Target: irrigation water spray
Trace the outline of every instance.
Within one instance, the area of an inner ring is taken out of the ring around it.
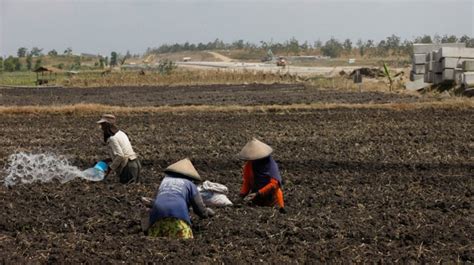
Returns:
[[[78,177],[88,179],[84,172],[77,167],[71,165],[69,161],[66,158],[52,154],[47,153],[35,154],[22,152],[9,155],[8,164],[5,170],[6,174],[4,181],[4,186],[13,186],[18,183],[27,184],[35,182],[50,182],[57,179],[60,183],[65,183]]]

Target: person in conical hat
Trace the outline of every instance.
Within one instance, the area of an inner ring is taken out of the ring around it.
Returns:
[[[103,134],[104,143],[109,147],[110,154],[110,158],[104,160],[109,163],[106,175],[108,175],[111,171],[115,171],[121,183],[125,184],[139,181],[140,176],[141,166],[137,155],[134,151],[127,135],[116,127],[116,117],[111,114],[104,114],[97,123],[100,124]]]
[[[280,212],[285,213],[285,212],[282,188],[282,180],[277,163],[275,161],[271,156],[273,149],[268,145],[254,138],[246,144],[238,155],[239,159],[246,161],[243,168],[243,183],[239,194],[242,199],[249,201],[256,205],[263,206],[279,206]]]
[[[144,224],[142,221],[142,227],[146,232],[150,236],[174,238],[182,238],[186,239],[193,238],[193,234],[191,228],[191,221],[188,208],[192,207],[193,211],[201,218],[213,217],[214,213],[211,209],[205,207],[203,200],[194,182],[200,182],[201,178],[196,170],[190,160],[186,158],[175,163],[169,166],[164,170],[165,176],[161,183],[156,196],[151,206],[148,218]]]

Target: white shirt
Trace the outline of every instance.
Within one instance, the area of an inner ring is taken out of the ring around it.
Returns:
[[[109,165],[112,170],[118,171],[119,174],[127,164],[129,160],[133,160],[137,158],[137,156],[132,147],[128,137],[125,133],[119,130],[116,134],[108,139],[107,143],[110,148],[110,154],[113,160],[111,164]]]

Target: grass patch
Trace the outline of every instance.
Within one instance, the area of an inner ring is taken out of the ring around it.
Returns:
[[[200,70],[178,69],[167,75],[162,75],[155,71],[146,71],[145,75],[141,75],[136,71],[120,71],[102,74],[103,71],[82,71],[77,74],[73,75],[65,73],[57,73],[56,80],[48,85],[54,85],[68,87],[99,87],[122,86],[143,86],[198,85],[221,84],[267,83],[291,83],[297,80],[296,75],[272,73],[266,73],[255,71],[235,71],[223,69],[211,70]],[[32,72],[5,72],[0,75],[0,85],[11,86],[35,86],[36,74]]]
[[[162,75],[157,72],[147,70],[144,76],[135,71],[125,71],[113,72],[103,75],[101,71],[83,71],[73,75],[65,73],[57,73],[56,80],[48,85],[54,85],[66,87],[101,87],[124,86],[168,86],[189,85],[236,84],[245,84],[258,83],[262,84],[281,83],[303,83],[307,86],[319,89],[334,89],[354,91],[359,90],[359,85],[353,83],[352,79],[345,76],[326,77],[322,76],[302,77],[285,73],[275,73],[245,70],[234,70],[224,69],[208,70],[178,69],[167,75]],[[0,85],[11,86],[35,86],[36,74],[31,72],[0,73]],[[362,85],[362,90],[367,91],[388,91],[388,86],[384,80],[376,79],[365,79]],[[400,82],[394,84],[395,90],[403,88],[403,84]]]
[[[17,86],[31,86],[35,85],[36,79],[36,74],[32,72],[2,72],[4,73],[0,73],[0,85]]]
[[[198,70],[178,69],[167,75],[162,75],[156,72],[151,72],[147,71],[145,75],[141,75],[137,72],[131,71],[113,72],[103,76],[99,73],[92,73],[77,75],[67,79],[62,82],[62,86],[77,87],[99,87],[122,86],[156,86],[187,85],[231,84],[256,83],[291,83],[296,81],[296,76],[285,74],[277,74],[248,71],[210,70]]]
[[[0,114],[4,115],[13,114],[58,114],[103,113],[120,113],[124,114],[131,113],[150,113],[183,112],[277,112],[315,110],[338,109],[342,108],[349,109],[387,109],[399,111],[431,108],[442,109],[470,109],[474,108],[474,99],[466,98],[454,98],[450,99],[428,102],[402,103],[391,103],[375,104],[367,103],[363,104],[337,103],[289,104],[291,105],[268,105],[252,106],[230,105],[225,106],[207,105],[168,106],[150,107],[129,107],[113,106],[98,104],[82,104],[68,105],[46,106],[0,106]]]

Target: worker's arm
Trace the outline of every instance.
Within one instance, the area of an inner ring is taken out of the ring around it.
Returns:
[[[253,171],[252,166],[250,161],[246,162],[243,168],[243,172],[242,173],[243,177],[243,181],[240,192],[240,197],[245,197],[250,191],[252,187],[253,183]]]
[[[276,198],[276,202],[279,207],[280,208],[282,212],[287,212],[284,209],[284,202],[282,189],[279,187],[278,187],[275,193]]]
[[[258,191],[258,195],[256,196],[266,196],[272,193],[278,188],[279,188],[279,183],[276,179],[272,178],[271,178],[270,182]]]
[[[191,205],[193,209],[194,213],[196,213],[199,217],[204,219],[210,217],[211,217],[215,214],[214,213],[211,209],[207,208],[206,207],[203,202],[202,198],[199,192],[197,192],[195,196],[192,197],[191,201]]]

